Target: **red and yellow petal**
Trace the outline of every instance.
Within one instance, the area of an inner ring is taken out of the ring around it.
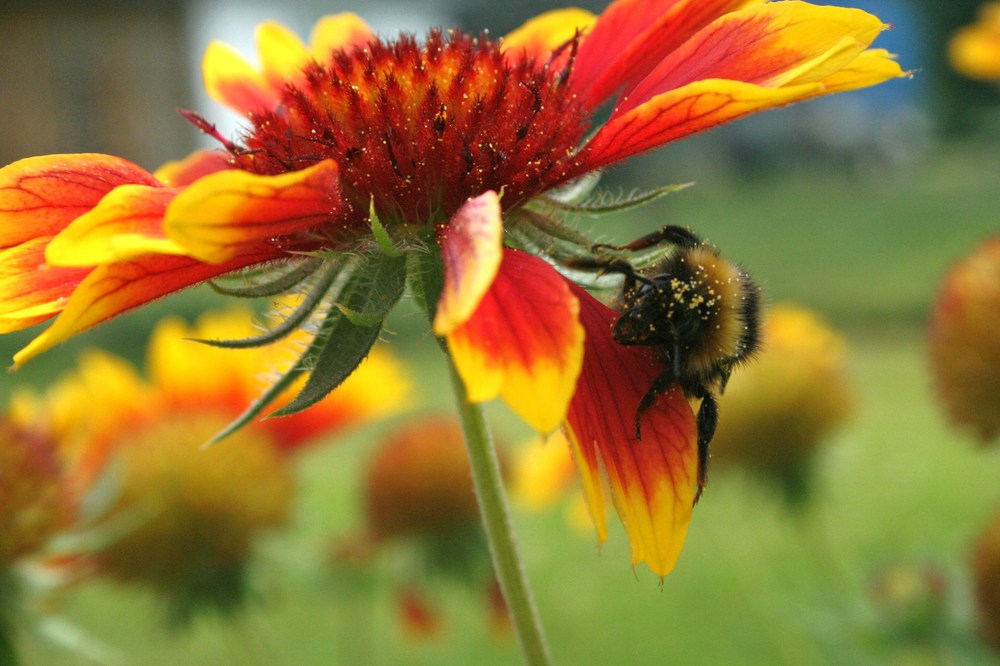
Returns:
[[[207,264],[181,256],[148,255],[134,260],[99,266],[91,271],[75,288],[60,315],[53,324],[14,356],[14,366],[18,367],[39,354],[83,331],[135,307],[146,304],[160,297],[225,273],[273,259],[275,251],[239,256],[219,264]]]
[[[179,189],[138,185],[123,185],[111,191],[92,209],[77,218],[50,241],[45,254],[46,262],[52,266],[79,267],[92,266],[130,259],[143,254],[184,254],[183,249],[163,235],[163,217],[167,206],[178,193]]]
[[[583,34],[589,31],[596,21],[596,16],[588,11],[576,8],[554,10],[538,15],[504,37],[502,41],[502,49],[508,57],[531,59],[544,64],[552,57],[552,52],[570,41],[578,34]]]
[[[205,89],[210,97],[233,110],[244,115],[263,109],[274,109],[279,101],[279,92],[273,89],[266,78],[230,45],[215,40],[207,48],[202,61],[202,71]]]
[[[265,78],[276,91],[280,91],[283,85],[300,80],[304,78],[303,70],[311,59],[311,52],[295,33],[277,22],[269,21],[257,25],[255,32],[258,51]]]
[[[735,81],[707,80],[690,84],[680,89],[665,93],[637,108],[606,123],[583,149],[581,159],[586,171],[600,168],[672,141],[755,112],[790,103],[821,94],[822,84],[809,84],[787,88],[771,89]]]
[[[26,242],[12,248],[0,251],[0,334],[23,329],[49,319],[61,310],[72,292],[83,278],[90,272],[90,268],[60,268],[46,265],[44,256],[48,239],[44,238]]]
[[[696,34],[662,60],[639,84],[631,88],[616,109],[612,117],[624,114],[661,94],[701,80],[719,79],[743,82],[771,88],[820,82],[857,58],[886,26],[879,19],[861,10],[833,7],[816,6],[801,2],[784,2],[755,6],[723,16]]]
[[[493,284],[469,319],[446,335],[448,347],[471,402],[483,402],[500,395],[514,412],[541,433],[551,432],[563,421],[579,375],[583,354],[583,330],[578,321],[578,305],[565,280],[544,260],[507,248]]]
[[[630,539],[633,565],[645,561],[653,572],[662,577],[671,571],[681,551],[691,517],[697,482],[697,439],[694,415],[682,391],[677,387],[661,395],[641,419],[642,440],[635,439],[634,417],[639,403],[654,379],[667,369],[648,348],[620,346],[610,334],[617,314],[574,284],[571,288],[580,303],[580,320],[586,331],[585,356],[578,384],[567,415],[566,428],[584,483],[584,488],[600,540],[606,539],[605,504],[600,482],[599,465],[604,467],[613,495],[614,504]]]
[[[467,201],[454,215],[442,235],[441,242],[445,282],[437,307],[433,327],[434,333],[439,336],[446,336],[469,319],[493,283],[500,266],[503,253],[502,245],[503,229],[499,196],[491,191]]]
[[[119,185],[132,184],[156,185],[156,179],[145,170],[121,158],[99,154],[63,154],[26,158],[0,169],[0,249],[10,248],[31,240],[55,235],[74,219],[92,208],[109,192]]]
[[[864,87],[906,75],[885,50],[864,50],[884,27],[878,19],[860,10],[817,6],[791,1],[751,7],[725,15],[690,38],[684,45],[669,55],[622,99],[609,120],[584,149],[582,162],[587,169],[599,168],[660,145],[755,112],[827,94]]]
[[[198,150],[183,159],[168,162],[162,165],[153,175],[165,185],[171,187],[181,187],[189,185],[208,174],[233,168],[229,153],[220,149],[213,149],[209,150]]]
[[[584,98],[589,107],[597,107],[617,90],[630,85],[644,76],[669,53],[677,48],[700,29],[719,17],[747,5],[760,4],[764,0],[617,0],[602,13],[592,31],[584,41],[575,60],[571,84]]]
[[[324,16],[314,26],[310,41],[311,52],[316,60],[320,62],[326,62],[332,52],[339,49],[347,50],[367,45],[375,36],[369,26],[356,14],[348,12]]]
[[[166,208],[163,224],[166,236],[184,249],[188,255],[209,263],[225,262],[262,244],[276,248],[277,239],[308,231],[319,226],[332,224],[343,209],[339,185],[339,169],[334,161],[326,160],[306,169],[273,176],[258,175],[238,170],[221,171],[204,177],[180,192]]]

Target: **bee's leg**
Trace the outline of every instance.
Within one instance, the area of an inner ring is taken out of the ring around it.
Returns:
[[[603,260],[595,257],[581,256],[564,263],[567,267],[576,269],[600,271],[605,274],[610,273],[617,273],[624,276],[623,291],[628,293],[634,290],[637,283],[650,281],[637,273],[632,265],[626,261],[619,259],[609,259]]]
[[[660,395],[676,382],[675,376],[673,372],[667,372],[654,379],[647,392],[640,401],[636,411],[634,423],[635,427],[635,439],[641,440],[641,416],[653,406]]]
[[[609,247],[620,250],[630,250],[635,251],[649,248],[664,243],[668,243],[680,247],[688,248],[697,246],[702,244],[702,240],[686,228],[674,225],[667,225],[656,231],[641,237],[623,246],[611,246],[607,245],[594,247]]]
[[[718,422],[718,405],[714,395],[707,391],[703,391],[701,402],[696,418],[698,434],[698,470],[697,489],[693,503],[697,503],[707,483],[708,477],[708,469],[710,454],[710,449],[709,445],[714,436]]]

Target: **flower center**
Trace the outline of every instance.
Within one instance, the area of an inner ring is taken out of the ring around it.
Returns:
[[[325,159],[334,159],[341,168],[343,193],[351,221],[366,219],[371,201],[384,221],[409,224],[444,223],[467,199],[488,190],[503,191],[503,205],[508,210],[544,190],[566,180],[587,127],[585,110],[565,83],[565,77],[539,62],[507,59],[495,41],[434,30],[422,46],[407,35],[393,42],[373,41],[366,48],[332,53],[328,62],[308,65],[304,84],[287,88],[280,109],[252,118],[253,128],[244,141],[248,150],[236,156],[239,167],[256,173],[275,174],[298,170]]]

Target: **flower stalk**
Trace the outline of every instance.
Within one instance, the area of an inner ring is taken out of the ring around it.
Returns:
[[[499,463],[491,433],[486,422],[481,404],[468,402],[465,386],[449,356],[450,375],[461,420],[474,485],[484,527],[489,544],[495,572],[507,604],[508,612],[526,664],[534,666],[551,664],[551,659],[531,590],[518,550],[511,521],[508,501],[501,476]]]

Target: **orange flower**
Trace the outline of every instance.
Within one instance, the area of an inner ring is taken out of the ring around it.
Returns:
[[[977,614],[980,632],[985,641],[991,645],[995,650],[1000,651],[1000,514],[986,526],[975,545],[971,563],[973,592],[975,596]]]
[[[1000,339],[996,334],[1000,321],[1000,237],[995,237],[984,242],[974,251],[955,265],[946,276],[931,315],[928,337],[930,357],[938,393],[947,413],[955,424],[967,429],[985,444],[995,439],[1000,429]]]
[[[812,460],[821,441],[848,418],[854,402],[853,392],[848,381],[843,339],[810,311],[786,303],[771,308],[765,317],[762,329],[762,351],[749,363],[735,372],[719,402],[721,417],[712,448],[717,462],[736,462],[776,481],[791,502],[801,500],[808,493]]]
[[[989,81],[1000,81],[1000,2],[986,2],[981,7],[979,19],[976,23],[964,27],[955,32],[949,44],[948,54],[953,67],[961,74],[971,78]]]
[[[258,535],[285,524],[294,494],[294,479],[287,455],[306,443],[399,408],[408,385],[396,362],[378,347],[352,377],[308,412],[257,422],[206,449],[202,445],[226,427],[261,389],[260,372],[280,362],[294,363],[295,339],[281,345],[241,351],[220,349],[184,339],[246,334],[252,330],[247,311],[206,314],[194,327],[177,320],[164,321],[154,333],[149,353],[150,380],[143,379],[129,363],[103,352],[89,352],[76,372],[60,380],[42,397],[20,394],[12,410],[19,420],[50,424],[66,462],[68,479],[86,511],[77,527],[97,537],[86,553],[99,572],[119,580],[147,586],[165,598],[176,621],[183,621],[200,605],[223,609],[238,605],[244,600],[246,567]]]
[[[868,48],[885,25],[864,11],[803,3],[736,0],[615,0],[599,17],[576,9],[544,13],[500,41],[435,30],[424,40],[378,38],[352,13],[328,17],[318,22],[309,47],[276,23],[263,24],[257,33],[261,67],[254,67],[226,45],[211,44],[202,63],[207,92],[245,117],[249,126],[238,144],[225,139],[202,117],[186,114],[199,128],[219,140],[222,148],[151,174],[119,158],[102,155],[59,155],[25,159],[0,170],[0,326],[12,331],[58,315],[52,325],[14,358],[18,365],[80,331],[173,291],[245,268],[288,267],[270,282],[228,289],[235,295],[268,295],[290,288],[308,293],[292,321],[323,311],[319,334],[290,373],[314,372],[288,411],[303,409],[340,383],[367,353],[387,314],[409,286],[444,340],[473,403],[501,397],[537,431],[548,434],[567,421],[603,539],[603,495],[596,491],[599,457],[608,473],[638,561],[646,560],[659,575],[670,571],[683,540],[693,495],[692,416],[681,391],[667,391],[645,417],[643,441],[632,439],[632,388],[666,371],[660,360],[642,350],[619,348],[607,325],[615,315],[558,271],[593,245],[564,227],[564,184],[590,181],[599,170],[636,154],[751,113],[836,92],[869,86],[905,74],[885,50]],[[265,341],[287,332],[279,325]]]
[[[31,554],[37,554],[55,532],[67,526],[72,517],[72,507],[62,482],[62,471],[54,441],[11,423],[0,421],[0,575],[19,559]]]
[[[396,566],[394,573],[401,624],[412,636],[428,639],[440,636],[443,622],[430,593],[428,583],[443,578],[454,580],[484,596],[491,624],[507,613],[490,567],[488,546],[482,528],[461,427],[457,419],[431,415],[409,421],[392,431],[381,441],[368,466],[363,488],[365,525],[361,535],[335,549],[339,562],[366,559],[383,549],[397,548],[406,550],[409,564],[401,574]]]

